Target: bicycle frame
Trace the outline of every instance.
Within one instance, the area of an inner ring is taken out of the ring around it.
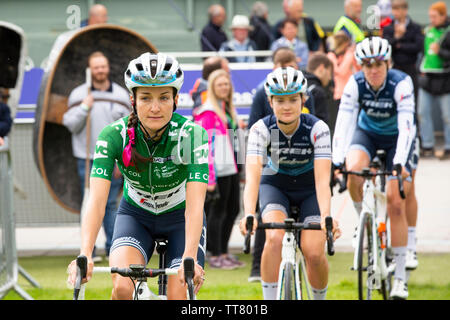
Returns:
[[[303,254],[302,256],[301,249],[297,257],[297,243],[295,235],[291,230],[287,230],[284,235],[282,243],[282,258],[279,269],[278,285],[277,292],[277,299],[281,301],[282,295],[282,288],[284,277],[284,273],[285,267],[287,263],[291,263],[294,269],[295,285],[296,300],[301,300],[302,298],[300,287],[300,281],[299,266],[303,269],[304,263]],[[309,284],[305,270],[302,271],[305,277],[305,285],[307,293],[308,299],[310,299]]]
[[[380,179],[378,175],[376,178],[376,185],[373,183],[372,178],[366,178],[363,189],[363,205],[360,217],[359,228],[364,228],[363,221],[366,212],[369,216],[371,225],[372,239],[372,252],[374,253],[373,270],[367,270],[368,274],[371,274],[371,278],[368,285],[374,286],[370,289],[381,289],[381,280],[386,280],[388,273],[386,262],[386,248],[380,248],[380,241],[378,233],[378,225],[381,219],[386,220],[386,216],[383,218],[379,216],[379,209],[383,208],[384,213],[386,206],[386,195],[378,187],[380,184]],[[353,264],[353,270],[358,270],[359,251],[360,239],[360,233],[358,232]]]
[[[284,229],[285,233],[283,237],[281,254],[282,258],[279,269],[277,295],[277,299],[281,300],[282,296],[283,282],[286,286],[285,275],[286,266],[290,264],[293,268],[294,274],[295,290],[296,300],[302,300],[300,281],[301,281],[298,267],[301,267],[305,280],[305,286],[308,298],[309,300],[311,298],[309,282],[305,268],[305,263],[303,255],[300,248],[298,257],[297,254],[297,250],[298,248],[296,236],[293,230],[303,230],[307,229],[312,230],[321,230],[321,226],[318,224],[310,224],[294,223],[294,219],[288,218],[282,223],[265,223],[258,225],[258,229]],[[334,255],[334,249],[332,229],[333,222],[331,216],[325,218],[326,231],[327,237],[327,249],[329,255]],[[250,242],[251,232],[247,232],[244,242],[244,253],[250,253]],[[247,230],[252,230],[253,226],[253,216],[249,215],[246,220],[246,226]]]

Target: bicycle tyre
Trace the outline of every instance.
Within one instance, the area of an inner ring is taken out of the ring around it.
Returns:
[[[282,293],[282,300],[297,300],[297,296],[295,290],[295,280],[294,269],[292,264],[288,262],[285,266],[283,272]]]
[[[359,227],[359,232],[358,263],[358,296],[359,300],[372,300],[372,289],[368,285],[368,273],[373,269],[372,234],[372,227],[368,211],[360,213],[363,214],[362,223]],[[367,248],[364,247],[365,241],[366,239]]]
[[[391,243],[390,230],[390,220],[388,215],[386,215],[386,239],[385,258],[385,262],[388,269],[389,271],[391,264],[395,263],[394,262],[394,261]],[[388,272],[387,278],[384,280],[382,280],[382,290],[383,298],[386,300],[390,300],[390,292],[392,288],[392,284],[393,272]]]

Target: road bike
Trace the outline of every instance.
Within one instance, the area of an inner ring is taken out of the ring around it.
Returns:
[[[133,300],[167,300],[167,280],[169,275],[178,275],[178,269],[164,268],[166,260],[167,239],[155,239],[156,250],[159,255],[159,269],[149,269],[140,264],[131,264],[128,268],[106,267],[93,267],[93,273],[116,273],[124,277],[129,277],[132,282],[134,287],[133,296]],[[86,277],[87,271],[87,256],[81,255],[76,258],[77,271],[77,275],[73,293],[73,300],[84,300],[84,296],[86,284],[82,284],[82,279]],[[196,300],[193,281],[194,275],[194,259],[190,257],[186,257],[183,261],[185,279],[187,286],[187,300]],[[150,289],[147,283],[147,278],[152,278],[158,276],[158,294],[153,293]]]
[[[258,224],[257,229],[283,229],[285,232],[282,243],[282,260],[280,264],[279,271],[277,295],[277,300],[304,300],[305,298],[312,299],[311,289],[309,283],[306,271],[306,266],[304,257],[299,246],[300,242],[301,230],[321,230],[320,224],[316,223],[301,223],[297,222],[292,218],[286,218],[283,223],[266,223]],[[332,229],[332,217],[326,217],[327,243],[328,255],[334,255],[334,247]],[[243,251],[247,254],[250,252],[251,234],[253,227],[253,216],[248,216],[246,222],[247,233],[245,239]],[[297,211],[294,206],[290,211]],[[306,296],[303,294],[306,290]]]
[[[393,272],[393,255],[390,240],[390,224],[388,215],[386,209],[386,196],[385,192],[386,176],[392,175],[392,171],[385,171],[385,159],[386,155],[384,150],[378,150],[376,156],[370,164],[368,168],[364,168],[360,171],[347,171],[343,169],[339,169],[345,178],[340,183],[341,187],[339,193],[344,191],[348,174],[359,176],[364,178],[362,209],[359,219],[356,237],[356,245],[352,270],[358,271],[358,296],[359,300],[372,300],[374,291],[379,291],[385,300],[389,299],[391,288]],[[405,196],[401,174],[396,175],[398,181],[399,191],[402,198],[405,199]],[[394,169],[397,173],[401,173],[401,164],[395,164]]]

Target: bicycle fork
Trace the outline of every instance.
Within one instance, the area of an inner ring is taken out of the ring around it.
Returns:
[[[286,276],[284,273],[286,264],[289,263],[292,265],[294,273],[295,281],[295,289],[296,299],[300,299],[301,295],[300,294],[299,278],[298,267],[296,261],[296,242],[295,238],[294,233],[290,232],[291,231],[286,231],[283,238],[282,247],[282,258],[279,269],[279,275],[281,275],[278,280],[277,297],[278,300],[281,300],[284,280]]]

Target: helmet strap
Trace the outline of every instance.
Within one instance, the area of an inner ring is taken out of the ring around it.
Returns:
[[[153,136],[151,136],[140,121],[138,120],[139,123],[141,127],[145,133],[147,142],[155,143],[156,141],[154,140],[162,130],[163,130],[169,125],[170,121],[168,122],[162,127],[157,130]]]

